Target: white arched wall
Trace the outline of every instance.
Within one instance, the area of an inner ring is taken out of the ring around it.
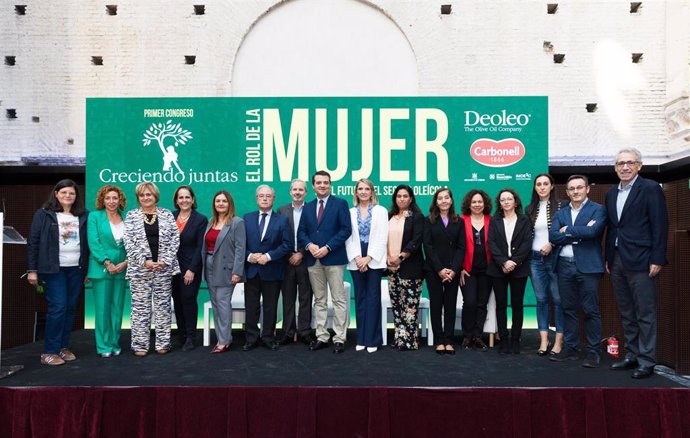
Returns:
[[[418,94],[418,77],[415,56],[406,37],[391,19],[379,9],[365,2],[349,0],[294,0],[277,5],[256,21],[243,40],[237,53],[232,74],[232,96],[410,96]]]

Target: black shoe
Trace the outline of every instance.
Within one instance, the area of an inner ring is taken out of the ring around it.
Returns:
[[[598,368],[600,364],[600,357],[597,353],[593,352],[589,352],[586,357],[584,361],[582,363],[582,367],[589,368]]]
[[[488,347],[484,342],[481,337],[476,337],[473,341],[474,346],[475,350],[482,352],[484,352],[488,351]]]
[[[273,351],[275,351],[279,349],[279,343],[274,341],[269,341],[267,342],[262,342],[262,346],[267,349]]]
[[[471,338],[465,337],[462,341],[461,348],[464,350],[470,350],[472,347],[472,343],[470,339]]]
[[[637,368],[639,365],[637,361],[638,360],[626,358],[624,360],[611,364],[609,368],[612,370],[629,370]]]
[[[316,340],[315,339],[315,338],[310,334],[306,335],[301,337],[301,342],[305,344],[305,345],[309,345]]]
[[[187,337],[184,344],[182,347],[182,351],[189,351],[194,349],[195,347],[193,339],[188,337],[188,339]]]
[[[639,365],[632,374],[632,378],[637,379],[642,379],[647,378],[653,375],[654,371],[654,366],[647,366]]]
[[[445,348],[441,349],[438,349],[439,346],[438,345],[435,349],[436,354],[443,355],[447,354],[446,353],[445,346],[442,346]]]
[[[511,341],[512,353],[515,354],[520,354],[520,343],[521,343],[520,339],[514,339]]]
[[[250,351],[258,347],[258,342],[255,342],[253,343],[248,342],[244,344],[242,348],[242,351]]]
[[[553,345],[552,345],[551,341],[547,341],[547,346],[545,350],[538,349],[536,353],[540,356],[544,356],[548,354],[550,352]]]
[[[344,344],[341,342],[335,342],[334,345],[333,353],[338,354],[343,353],[345,350]]]
[[[324,342],[319,340],[313,340],[309,345],[309,350],[312,351],[316,351],[322,349],[324,349],[328,347],[328,342]]]
[[[511,347],[509,339],[505,339],[501,341],[499,349],[499,353],[502,354],[510,354],[511,352]]]
[[[278,345],[282,346],[290,344],[294,342],[294,338],[295,337],[286,335],[276,341]]]
[[[569,350],[565,349],[560,352],[551,354],[549,358],[550,361],[559,362],[571,361],[575,361],[579,359],[578,354],[574,351]]]

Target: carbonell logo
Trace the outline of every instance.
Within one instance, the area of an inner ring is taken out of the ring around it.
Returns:
[[[521,141],[517,139],[511,138],[498,141],[484,138],[475,141],[470,148],[470,155],[476,162],[489,167],[506,167],[514,164],[520,161],[525,155],[526,151],[525,147]]]

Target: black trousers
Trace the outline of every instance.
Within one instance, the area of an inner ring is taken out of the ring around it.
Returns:
[[[465,284],[461,289],[463,297],[462,322],[463,336],[469,338],[480,337],[483,333],[483,329],[487,314],[487,306],[492,286],[490,277],[484,272],[480,273],[470,273],[470,276],[465,279]]]
[[[296,331],[300,336],[305,337],[311,334],[312,300],[312,291],[306,262],[303,259],[302,263],[296,266],[286,263],[286,274],[281,287],[283,299],[283,334],[287,337],[293,337]],[[296,319],[295,306],[298,299],[299,306],[299,314]]]
[[[443,283],[440,277],[434,272],[425,272],[430,302],[430,317],[434,338],[435,345],[441,345],[450,344],[454,334],[459,278],[457,275],[452,282]]]
[[[202,278],[202,274],[196,274],[193,282],[189,285],[185,285],[183,279],[183,274],[179,274],[172,277],[172,295],[176,320],[179,334],[188,338],[194,339],[197,331],[198,308],[197,299]]]
[[[266,343],[273,342],[275,337],[275,330],[277,315],[277,310],[281,281],[268,281],[262,280],[258,275],[251,279],[247,279],[245,283],[246,329],[246,343],[256,343],[259,338],[259,332],[258,323],[262,307],[263,305],[263,319],[261,333],[261,340]],[[260,303],[263,297],[263,304]]]
[[[508,289],[510,286],[510,298],[512,313],[511,340],[520,340],[522,330],[524,313],[523,304],[525,289],[528,277],[514,277],[512,273],[499,277],[493,277],[492,280],[496,301],[496,309],[498,330],[502,340],[508,339],[507,318],[508,294]]]

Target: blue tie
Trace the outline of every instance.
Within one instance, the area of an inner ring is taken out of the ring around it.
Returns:
[[[259,237],[261,241],[265,225],[267,213],[261,213],[261,218],[259,224]]]

